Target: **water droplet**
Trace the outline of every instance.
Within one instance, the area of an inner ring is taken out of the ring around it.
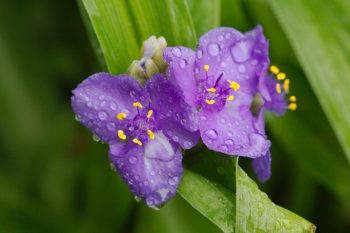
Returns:
[[[148,186],[149,184],[149,182],[147,181],[145,181],[143,182],[144,186]]]
[[[140,98],[141,101],[144,101],[145,99],[145,97],[141,95]]]
[[[172,54],[177,57],[181,57],[182,53],[181,54],[181,49],[177,47],[176,47],[172,49]]]
[[[172,111],[170,109],[166,114],[167,117],[170,117],[172,115]]]
[[[216,43],[210,43],[210,45],[209,43],[207,47],[208,53],[212,56],[217,56],[219,54],[220,50],[220,48],[218,44]]]
[[[113,163],[110,163],[110,168],[114,171],[116,172],[116,169]]]
[[[227,134],[230,138],[231,137],[233,136],[232,132],[228,131]]]
[[[192,143],[189,141],[185,141],[184,144],[185,149],[188,149],[192,147]]]
[[[239,63],[242,63],[248,60],[250,56],[250,50],[245,43],[246,42],[240,42],[236,44],[231,48],[231,53],[233,57],[234,60]]]
[[[79,122],[80,122],[80,116],[79,115],[75,115],[75,120]]]
[[[112,132],[116,130],[116,127],[114,123],[113,122],[109,122],[108,124],[107,122],[107,129]]]
[[[105,96],[103,95],[102,94],[99,98],[99,100],[104,100]]]
[[[108,117],[107,113],[103,111],[99,111],[101,112],[98,112],[98,116],[101,121],[102,119],[102,121],[107,119]]]
[[[221,150],[226,151],[228,150],[228,147],[225,145],[221,145],[220,148]]]
[[[94,134],[92,137],[95,142],[99,142],[100,140],[100,138],[96,135]]]
[[[136,92],[134,91],[130,91],[129,95],[130,93],[130,97],[135,98],[136,96]]]
[[[232,36],[231,35],[230,33],[226,33],[225,36],[226,39],[228,39]]]
[[[92,102],[87,102],[87,105],[90,109],[93,105]]]
[[[179,177],[170,177],[168,180],[169,185],[172,185],[173,186],[177,184],[179,179],[177,178]]]
[[[136,196],[134,196],[134,198],[136,202],[140,202],[142,199],[140,197]]]
[[[216,38],[220,41],[223,41],[224,40],[224,36],[222,35],[220,35]]]
[[[242,64],[238,66],[238,70],[240,73],[244,73],[246,71],[246,67]]]
[[[201,49],[198,49],[197,53],[196,54],[198,59],[202,58],[203,53]]]
[[[195,68],[195,72],[197,75],[200,71],[198,67]]]
[[[207,119],[205,116],[201,116],[200,119],[204,121]]]
[[[135,164],[137,162],[137,158],[134,156],[133,156],[129,158],[129,162],[132,164]]]
[[[117,110],[118,107],[116,103],[112,102],[110,104],[110,108],[113,110]]]
[[[216,130],[212,129],[205,131],[206,136],[212,139],[216,139],[217,138],[217,134]]]
[[[187,61],[185,59],[181,59],[183,60],[180,60],[180,66],[181,68],[185,68],[187,65]]]
[[[106,101],[102,101],[100,104],[101,107],[104,107],[106,105]]]
[[[92,113],[89,113],[88,116],[88,118],[92,120],[94,117]]]
[[[225,144],[229,146],[234,145],[234,144],[233,140],[229,139],[228,138],[225,142]]]
[[[172,137],[173,141],[178,142],[179,140],[178,136],[174,136]]]
[[[150,206],[151,209],[158,211],[160,210],[160,208],[156,206]],[[149,205],[151,204],[149,203],[148,203]],[[153,202],[152,201],[152,203],[153,203]]]
[[[221,118],[220,120],[222,124],[223,122],[223,124],[226,123],[226,122],[225,118]]]
[[[225,62],[221,62],[220,66],[223,68],[227,67],[226,66],[226,63]]]
[[[185,119],[181,119],[180,123],[183,125],[185,125],[187,122],[187,120]]]

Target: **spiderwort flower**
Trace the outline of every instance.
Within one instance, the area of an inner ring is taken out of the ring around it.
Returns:
[[[168,63],[169,67],[167,75],[182,89],[186,102],[199,111],[199,128],[202,140],[209,149],[231,155],[244,156],[256,159],[252,164],[260,180],[267,180],[270,175],[270,154],[269,149],[271,142],[266,138],[263,109],[272,110],[282,114],[286,107],[282,88],[287,89],[288,83],[278,85],[266,74],[269,65],[268,48],[268,42],[263,35],[261,26],[257,27],[251,31],[244,34],[232,28],[218,28],[210,31],[201,37],[196,51],[183,47],[169,47],[163,50],[164,58]],[[263,106],[259,105],[255,115],[252,110],[254,99],[260,96]],[[276,77],[282,78],[278,71]]]
[[[180,90],[173,86],[164,75],[158,74],[150,78],[143,87],[134,79],[127,75],[114,76],[106,73],[97,73],[87,78],[73,91],[72,106],[80,122],[89,129],[104,142],[109,144],[109,155],[111,162],[137,198],[145,199],[148,206],[152,207],[161,205],[175,195],[178,186],[182,175],[182,155],[181,148],[188,149],[196,144],[199,136],[196,125],[196,113],[184,101]]]

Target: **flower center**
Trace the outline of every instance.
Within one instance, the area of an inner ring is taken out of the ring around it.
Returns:
[[[233,93],[239,90],[240,86],[237,82],[229,80],[226,82],[222,81],[223,73],[216,77],[215,78],[209,77],[208,72],[211,66],[207,65],[204,65],[205,75],[205,79],[201,79],[199,82],[198,88],[199,94],[198,101],[202,108],[212,111],[221,111],[224,107],[227,101],[231,101],[235,99]]]
[[[121,121],[125,121],[125,130],[118,130],[118,136],[120,139],[125,141],[130,140],[137,145],[141,146],[150,139],[150,140],[154,140],[155,136],[153,132],[156,130],[156,123],[154,117],[154,110],[150,109],[151,108],[145,109],[140,102],[134,102],[132,106],[137,108],[137,114],[134,118],[130,119],[126,119],[127,115],[122,112],[117,115],[116,118]]]

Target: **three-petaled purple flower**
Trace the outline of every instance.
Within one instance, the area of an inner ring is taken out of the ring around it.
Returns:
[[[199,128],[202,139],[209,149],[231,155],[244,156],[253,158],[253,167],[261,181],[267,180],[270,176],[270,164],[271,160],[269,149],[271,144],[265,133],[265,125],[263,113],[264,109],[271,110],[281,114],[288,108],[284,96],[289,87],[289,80],[285,80],[281,85],[279,81],[285,79],[285,75],[276,71],[277,67],[272,68],[273,73],[277,74],[278,80],[273,79],[268,73],[269,62],[268,49],[268,42],[264,36],[261,27],[257,27],[251,31],[243,34],[231,28],[218,28],[210,31],[201,37],[196,51],[183,47],[164,48],[164,58],[170,66],[166,74],[182,89],[186,102],[199,112]],[[254,106],[254,99],[260,99],[262,103],[258,106]],[[255,113],[251,109],[258,107]]]
[[[127,75],[112,76],[106,73],[98,73],[86,79],[73,91],[72,106],[80,122],[110,146],[109,153],[111,162],[135,195],[145,200],[149,207],[159,206],[174,196],[182,176],[182,153],[181,148],[188,149],[194,146],[198,140],[196,112],[184,102],[180,89],[176,87],[163,75],[159,74],[151,77],[143,87],[135,80]]]

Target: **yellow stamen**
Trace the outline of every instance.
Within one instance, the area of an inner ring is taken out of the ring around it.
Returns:
[[[271,67],[270,65],[270,70],[274,75],[275,73],[275,75],[279,73],[279,68],[276,66],[272,65]]]
[[[284,80],[286,78],[286,74],[281,72],[282,73],[277,74],[277,79],[280,80]]]
[[[155,137],[153,132],[151,130],[147,130],[147,134],[148,134],[151,140],[154,140]]]
[[[294,102],[296,102],[296,97],[294,96],[290,96],[289,101]]]
[[[122,112],[120,113],[115,117],[119,120],[124,120],[122,119],[126,118],[126,114]]]
[[[134,107],[143,108],[142,104],[139,102],[134,102],[133,105]]]
[[[123,130],[118,130],[118,136],[120,139],[125,140],[126,139],[126,135],[125,135]]]
[[[288,92],[289,90],[290,80],[288,79],[287,78],[284,82],[284,86],[283,87],[285,92]]]
[[[276,91],[279,95],[281,92],[281,86],[278,82],[276,85]]]
[[[149,110],[147,114],[147,117],[148,119],[151,118],[152,114],[153,114],[153,110]]]
[[[205,102],[210,105],[211,105],[215,103],[215,100],[210,100],[206,99]]]
[[[210,92],[216,92],[216,89],[214,88],[208,88],[207,91]]]
[[[232,95],[226,98],[228,99],[226,100],[230,101],[234,100],[234,96]]]
[[[297,104],[295,103],[291,103],[288,105],[288,109],[294,111],[297,109]]]
[[[141,141],[139,139],[135,138],[132,140],[135,144],[139,144],[137,145],[142,146],[143,145]]]
[[[240,86],[237,82],[229,80],[228,81],[230,84],[230,88],[231,88],[235,91],[237,91],[240,87]]]
[[[208,72],[208,71],[210,67],[209,65],[205,65],[203,66],[205,71]]]

